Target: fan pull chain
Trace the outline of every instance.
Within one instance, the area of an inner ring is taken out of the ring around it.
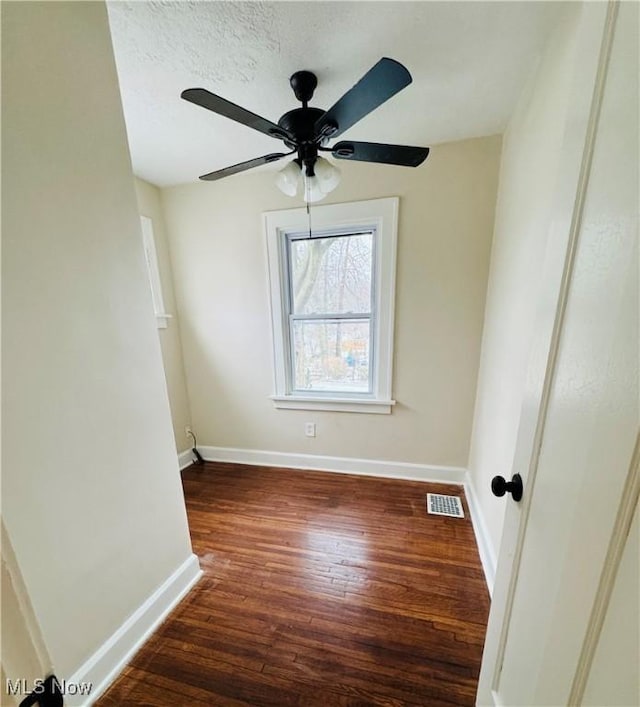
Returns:
[[[307,201],[306,206],[307,215],[308,219],[309,239],[312,239],[312,228],[311,219],[310,206],[309,201]]]

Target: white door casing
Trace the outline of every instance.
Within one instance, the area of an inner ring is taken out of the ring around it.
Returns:
[[[580,703],[620,556],[638,497],[638,457],[633,452],[638,432],[638,225],[637,4],[593,4],[583,7],[576,57],[575,95],[566,126],[571,133],[564,144],[543,289],[546,301],[541,303],[536,340],[512,471],[522,474],[526,492],[519,507],[509,499],[478,692],[478,705],[555,705]]]

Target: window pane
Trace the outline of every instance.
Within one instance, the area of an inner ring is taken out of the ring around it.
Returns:
[[[292,312],[298,314],[370,313],[371,309],[371,293],[373,250],[373,233],[300,240],[290,240],[289,245],[291,276]]]
[[[370,351],[369,341],[370,333],[370,322],[366,320],[342,320],[338,321],[314,320],[293,320],[294,356],[294,385],[296,390],[370,392],[369,385]]]

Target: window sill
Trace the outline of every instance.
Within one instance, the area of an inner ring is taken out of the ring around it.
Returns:
[[[377,414],[390,414],[392,409],[395,404],[395,400],[366,399],[358,398],[339,398],[298,396],[270,396],[275,408],[282,409],[312,410]]]
[[[158,329],[166,329],[168,326],[168,320],[172,318],[172,314],[162,313],[160,314],[156,314],[156,321]]]

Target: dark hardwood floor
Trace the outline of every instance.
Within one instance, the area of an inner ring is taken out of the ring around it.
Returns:
[[[145,645],[97,704],[101,707],[144,705],[180,707],[191,705],[311,706],[418,705],[422,707],[473,705],[490,603],[461,487],[338,474],[212,463],[182,472],[194,552],[199,556],[205,575]],[[425,495],[429,491],[463,496],[465,520],[426,515]]]

